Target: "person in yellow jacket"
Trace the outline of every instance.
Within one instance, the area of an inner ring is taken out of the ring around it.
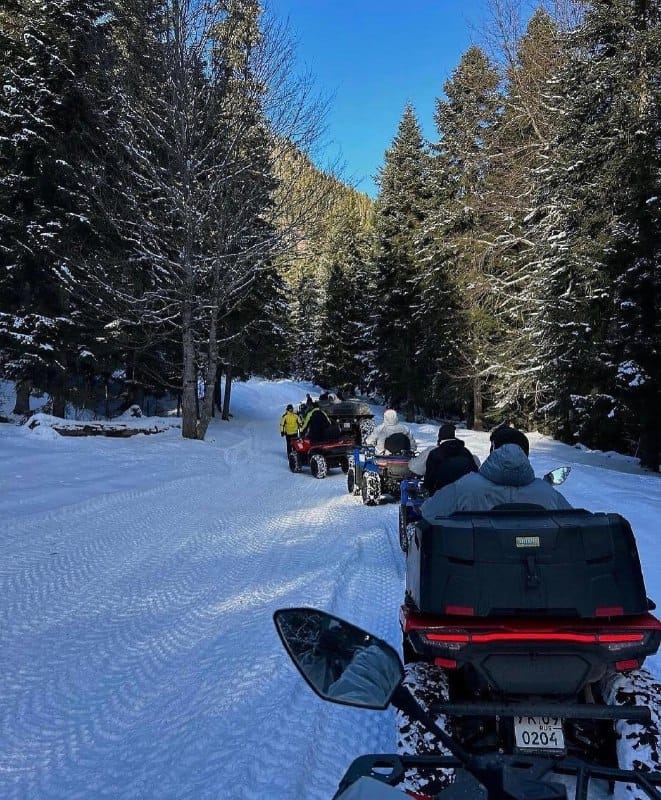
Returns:
[[[292,439],[298,437],[301,424],[300,417],[294,411],[292,404],[288,404],[285,412],[280,419],[280,435],[286,438],[287,455],[291,452],[292,447],[291,444]]]

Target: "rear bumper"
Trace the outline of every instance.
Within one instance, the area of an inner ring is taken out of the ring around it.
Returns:
[[[400,616],[402,630],[414,651],[425,660],[451,670],[469,667],[476,672],[484,683],[496,691],[509,694],[576,695],[587,685],[601,679],[608,672],[635,669],[641,666],[647,656],[656,653],[661,642],[661,623],[650,614],[627,618],[587,620],[565,619],[519,619],[427,616],[402,605]]]

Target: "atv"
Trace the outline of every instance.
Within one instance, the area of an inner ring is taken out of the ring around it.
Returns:
[[[367,437],[374,429],[373,414],[368,404],[357,399],[339,400],[333,394],[327,394],[319,397],[319,407],[325,412],[332,422],[337,425],[343,436],[352,437],[354,445],[362,445]],[[299,414],[305,414],[306,410],[305,403],[299,407]]]
[[[450,732],[471,753],[504,753],[550,757],[579,756],[609,767],[659,762],[661,747],[658,712],[659,681],[642,668],[645,658],[656,653],[661,642],[661,623],[650,613],[656,606],[647,598],[634,536],[628,521],[616,513],[593,513],[580,509],[548,511],[536,506],[514,504],[483,512],[458,512],[430,523],[422,519],[407,526],[406,591],[400,614],[407,685],[434,716],[443,706],[439,725]],[[401,752],[428,753],[421,727],[404,714],[400,715]],[[646,717],[648,705],[653,707],[652,722]]]
[[[410,458],[414,455],[408,448],[409,441],[407,436],[398,433],[389,438],[386,443],[390,454],[377,456],[373,447],[355,448],[347,475],[347,491],[355,496],[361,494],[363,503],[367,505],[375,505],[382,501],[394,500],[400,497],[400,484],[410,473],[408,466]],[[389,442],[397,437],[402,437],[398,443]]]
[[[409,539],[414,533],[414,523],[419,522],[421,518],[420,506],[429,496],[420,478],[409,478],[401,481],[400,488],[399,522],[398,526],[400,546],[403,552],[407,552]]]
[[[576,758],[558,755],[552,758],[530,752],[523,755],[509,755],[502,752],[478,754],[467,749],[454,734],[443,729],[409,690],[400,656],[388,643],[338,617],[313,608],[291,608],[275,610],[274,621],[284,647],[302,676],[318,696],[330,702],[382,711],[391,705],[423,729],[427,752],[419,754],[369,754],[355,759],[342,779],[333,800],[402,800],[406,797],[435,800],[568,800],[568,788],[561,775],[575,779],[574,800],[586,800],[594,788],[601,797],[604,792],[592,783],[593,779],[607,780],[612,790],[616,785],[634,796],[658,800],[661,773],[649,771],[655,764],[646,762],[617,767],[605,767]],[[621,715],[646,725],[650,723],[650,709],[629,706]],[[327,731],[314,746],[322,747],[337,737]],[[451,779],[442,792],[437,789],[439,778],[450,775]]]
[[[312,476],[318,479],[325,478],[331,468],[340,467],[345,474],[348,472],[350,458],[354,445],[353,438],[344,436],[327,442],[313,442],[306,438],[298,438],[292,439],[292,449],[288,457],[290,471],[298,474],[304,466],[309,466]]]
[[[366,403],[356,400],[347,400],[325,404],[320,402],[320,406],[344,434],[351,433],[355,444],[363,444],[366,438],[374,429],[373,414],[370,408]]]

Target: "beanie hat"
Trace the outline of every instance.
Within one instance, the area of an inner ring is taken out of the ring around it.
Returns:
[[[446,422],[441,425],[439,429],[438,434],[437,440],[439,443],[443,440],[455,438],[455,426],[451,423]]]
[[[494,431],[491,437],[493,445],[493,449],[496,449],[502,445],[507,444],[517,444],[528,457],[529,453],[529,442],[526,436],[522,432],[510,427],[502,427]]]
[[[398,422],[398,416],[396,411],[392,409],[389,409],[384,412],[384,422],[389,425],[396,425]]]

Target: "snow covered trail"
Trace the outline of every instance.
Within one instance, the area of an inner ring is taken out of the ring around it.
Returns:
[[[393,712],[369,712],[323,703],[305,686],[282,649],[270,617],[277,607],[308,605],[330,610],[399,646],[398,608],[403,596],[404,561],[397,541],[397,506],[366,507],[346,492],[345,476],[336,469],[324,481],[290,473],[276,423],[286,404],[303,398],[313,387],[289,382],[252,381],[234,388],[234,418],[230,424],[214,420],[205,443],[184,441],[177,430],[129,439],[61,438],[51,431],[0,425],[0,698],[0,797],[15,800],[122,798],[146,800],[329,800],[351,759],[366,752],[395,752],[396,726]],[[572,503],[596,510],[618,510],[630,518],[637,533],[650,596],[661,598],[657,536],[661,491],[659,476],[644,475],[627,461],[579,451],[533,436],[533,463],[539,473],[565,462],[575,465],[564,492]],[[474,452],[484,458],[488,452],[488,433],[460,432]],[[423,446],[434,441],[437,426],[421,425],[414,430]],[[649,664],[661,676],[659,657]]]
[[[29,513],[30,503],[8,491],[8,505],[14,508],[0,523],[2,598],[1,626],[0,795],[4,798],[329,798],[349,761],[360,752],[394,749],[394,724],[391,715],[331,707],[316,700],[289,664],[270,620],[275,607],[313,604],[349,618],[392,641],[397,641],[397,607],[401,600],[403,563],[396,539],[396,516],[391,508],[367,509],[346,493],[344,477],[339,471],[323,481],[290,473],[277,431],[280,402],[245,422],[215,423],[209,444],[181,443],[176,433],[141,438],[140,458],[133,461],[135,446],[127,448],[120,490],[104,493],[103,481],[96,485],[97,493],[77,502],[76,486],[90,474],[109,443],[86,440],[82,449],[54,442],[57,455],[46,450],[51,485],[44,487],[50,508]],[[182,459],[157,468],[158,480],[142,476],[150,461],[162,457]],[[67,477],[58,496],[55,475]],[[228,449],[224,426],[236,440]]]

